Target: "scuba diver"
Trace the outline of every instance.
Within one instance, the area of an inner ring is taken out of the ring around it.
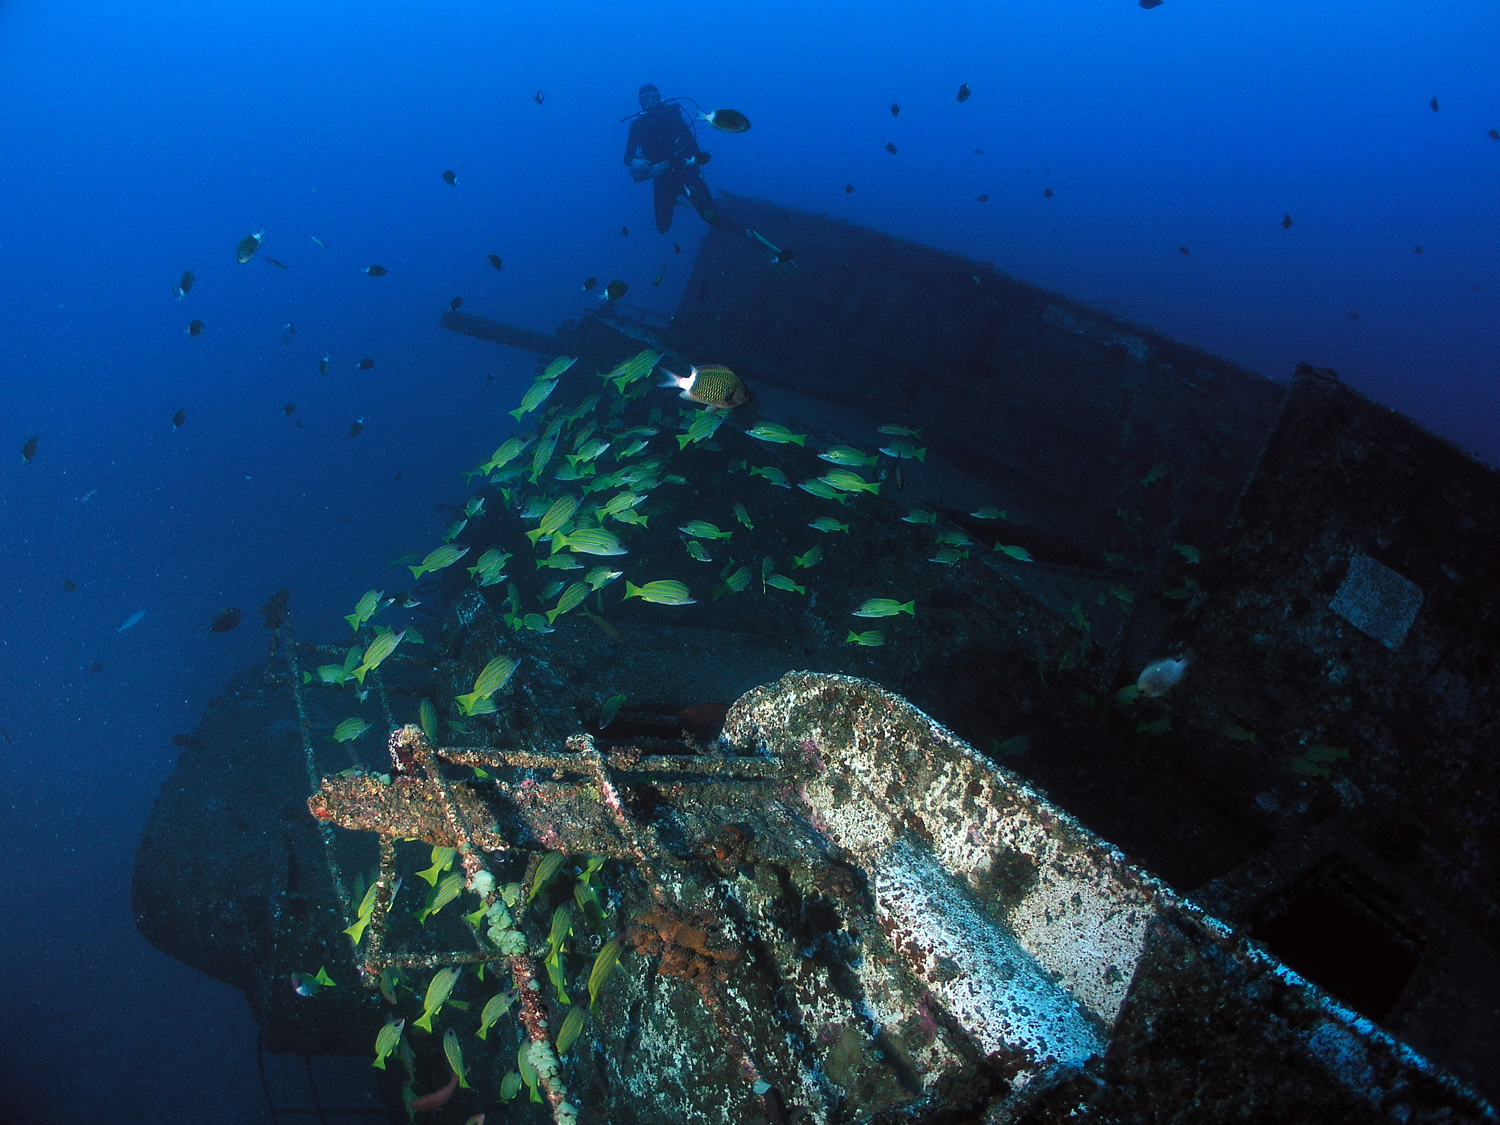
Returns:
[[[676,98],[663,102],[657,87],[648,83],[637,90],[641,112],[623,120],[631,121],[624,158],[636,183],[652,180],[657,232],[665,234],[671,227],[678,199],[683,196],[703,220],[719,230],[742,233],[767,256],[770,265],[785,276],[794,278],[799,270],[791,251],[778,248],[758,232],[719,212],[699,169],[711,159],[698,145],[694,130],[677,103],[686,99]],[[726,132],[743,133],[751,127],[747,117],[735,110],[721,109],[708,113],[697,112],[696,118]]]
[[[658,232],[665,233],[670,229],[678,197],[683,196],[704,221],[712,225],[722,219],[699,169],[710,160],[710,155],[699,148],[694,132],[675,100],[664,103],[656,86],[649,83],[640,87],[637,97],[642,110],[631,121],[624,158],[636,183],[653,180],[655,221]]]

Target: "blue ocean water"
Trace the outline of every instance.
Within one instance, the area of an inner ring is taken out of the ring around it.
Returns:
[[[648,189],[631,182],[619,158],[640,83],[748,113],[750,133],[704,135],[710,186],[831,215],[993,263],[1007,273],[1110,308],[1280,380],[1306,359],[1500,465],[1500,142],[1500,11],[1492,5],[1167,3],[769,4],[733,11],[678,4],[146,4],[21,0],[0,6],[0,295],[0,727],[5,731],[0,882],[0,1116],[24,1122],[266,1120],[244,1000],[150,949],[130,921],[128,880],[140,827],[177,754],[172,742],[230,677],[265,657],[254,606],[287,585],[304,635],[327,638],[358,592],[383,582],[387,561],[430,539],[440,504],[465,498],[460,472],[492,448],[531,372],[531,358],[437,330],[446,304],[546,332],[584,306],[583,277],[626,278],[637,303],[671,313],[703,226],[685,210],[668,236],[653,231]],[[204,628],[221,607],[241,606],[247,622],[222,636]],[[265,228],[257,259],[236,263],[236,242]],[[181,303],[172,288],[187,268],[197,283]]]

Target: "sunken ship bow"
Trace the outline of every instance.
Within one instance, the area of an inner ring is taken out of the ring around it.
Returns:
[[[686,565],[678,535],[641,533],[617,567],[634,583],[701,564],[696,604],[667,607],[611,596],[528,631],[506,597],[453,566],[430,583],[439,618],[375,670],[364,695],[308,674],[345,651],[299,640],[283,605],[267,666],[247,671],[208,707],[146,827],[133,880],[137,925],[162,950],[244,990],[270,1052],[373,1057],[381,1031],[405,1019],[383,1068],[352,1071],[397,1118],[457,1072],[443,1033],[452,1027],[466,1078],[440,1112],[457,1120],[503,1101],[528,1120],[583,1121],[1493,1121],[1500,1026],[1500,872],[1497,867],[1500,480],[1494,471],[1319,369],[1301,365],[1287,385],[972,261],[825,218],[726,195],[723,209],[796,257],[718,229],[707,233],[672,319],[613,303],[548,336],[471,314],[446,313],[443,328],[542,355],[579,357],[551,394],[561,416],[642,351],[733,368],[754,396],[715,435],[683,443],[671,466],[682,482],[652,492],[653,523],[672,527],[739,501],[756,525]],[[925,453],[880,463],[880,493],[838,506],[749,470],[817,471],[813,447],[874,449],[894,423]],[[465,541],[530,558],[516,499],[485,485]],[[420,701],[455,699],[502,656],[515,674],[474,717],[444,706],[424,733]],[[853,608],[885,592],[916,605],[868,645]],[[1138,689],[1141,669],[1170,656],[1187,669],[1164,695]],[[807,436],[807,446],[760,447],[739,434],[763,420]],[[445,969],[459,973],[425,1029],[415,1027]],[[371,724],[365,736],[335,743],[326,733],[354,712]],[[639,425],[661,391],[624,401],[618,424]],[[291,980],[322,968],[337,985],[301,995]],[[720,576],[743,561],[755,570],[748,591]],[[811,512],[854,527],[820,537]]]

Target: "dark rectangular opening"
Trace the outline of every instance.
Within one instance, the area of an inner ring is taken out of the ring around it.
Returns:
[[[1418,957],[1387,934],[1378,923],[1344,897],[1316,884],[1300,893],[1285,910],[1256,933],[1286,965],[1318,984],[1340,1001],[1377,1023],[1386,1017],[1418,964]]]

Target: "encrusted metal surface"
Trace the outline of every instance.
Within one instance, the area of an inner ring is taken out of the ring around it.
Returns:
[[[1018,778],[987,760],[916,708],[865,680],[794,672],[743,697],[730,712],[723,737],[735,746],[811,761],[818,773],[796,789],[813,826],[870,874],[878,919],[931,1019],[962,1030],[954,1049],[1005,1076],[1007,1089],[990,1093],[988,1120],[998,1122],[1161,1110],[1162,1089],[1197,1090],[1198,1121],[1236,1107],[1274,1115],[1306,1113],[1305,1120],[1496,1120],[1485,1100],[1128,861]],[[1232,1070],[1216,1057],[1216,1041],[1230,1047]]]

